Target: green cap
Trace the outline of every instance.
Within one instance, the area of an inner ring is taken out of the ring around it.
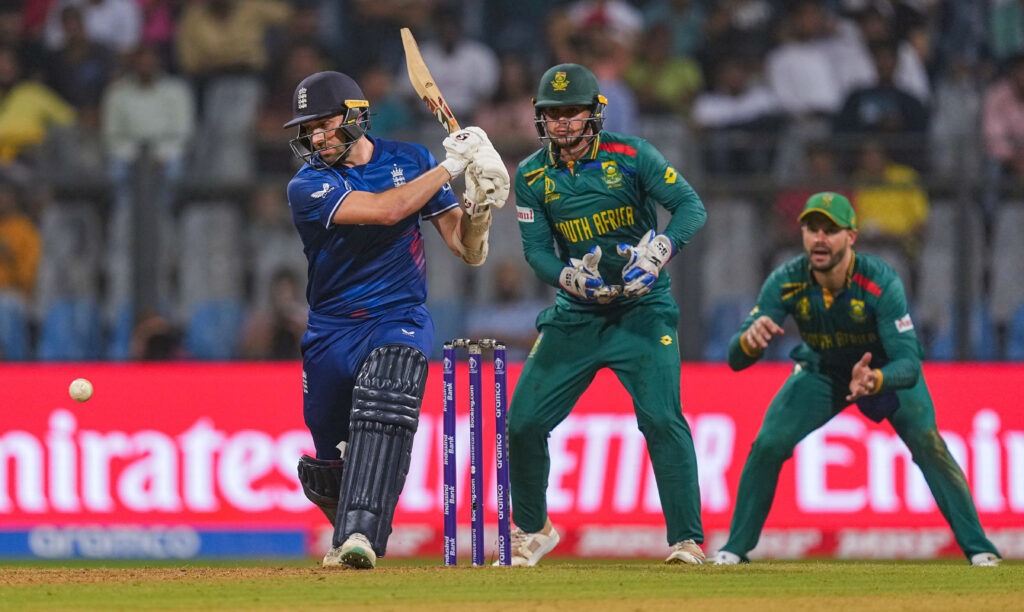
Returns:
[[[798,219],[802,222],[806,216],[815,212],[823,214],[840,227],[848,229],[856,229],[856,215],[850,202],[845,196],[832,192],[821,192],[813,195],[808,199]]]
[[[565,63],[554,66],[547,70],[541,78],[534,104],[538,108],[582,105],[583,106],[593,106],[599,102],[600,95],[597,80],[594,74],[587,68],[577,64]]]

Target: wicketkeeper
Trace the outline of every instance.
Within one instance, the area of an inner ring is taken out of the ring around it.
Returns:
[[[541,280],[560,288],[554,305],[539,314],[536,323],[540,336],[525,363],[510,404],[509,449],[514,529],[512,536],[513,565],[535,565],[560,539],[547,515],[546,494],[550,465],[546,441],[551,431],[566,418],[599,369],[610,368],[632,396],[639,427],[646,438],[667,526],[668,562],[702,563],[704,559],[697,467],[691,432],[681,412],[677,324],[679,312],[669,291],[670,279],[663,269],[704,223],[706,214],[700,198],[658,150],[640,138],[602,131],[605,100],[591,71],[575,63],[556,65],[543,74],[534,101],[536,126],[544,147],[522,162],[515,175],[517,210],[525,257]],[[665,207],[673,216],[663,231],[657,228],[657,205]]]

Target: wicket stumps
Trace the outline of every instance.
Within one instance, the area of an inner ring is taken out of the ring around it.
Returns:
[[[498,542],[498,565],[511,565],[510,516],[510,486],[507,459],[507,422],[506,417],[507,391],[506,346],[493,339],[456,339],[443,344],[443,464],[444,562],[446,566],[457,565],[457,529],[456,408],[455,379],[456,349],[468,348],[470,418],[469,427],[471,531],[471,559],[474,566],[484,565],[483,450],[482,367],[482,348],[493,349],[494,375]]]

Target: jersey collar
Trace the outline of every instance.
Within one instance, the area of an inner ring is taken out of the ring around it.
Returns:
[[[851,262],[846,272],[845,285],[846,288],[850,288],[852,284],[852,280],[857,261],[855,252],[851,252]],[[809,258],[806,269],[809,280],[809,284],[813,285],[817,285],[819,284],[810,267]]]
[[[576,164],[587,161],[592,161],[596,159],[599,149],[600,141],[602,133],[598,133],[596,137],[592,139],[590,151],[584,156],[574,162]],[[547,150],[547,161],[546,166],[555,167],[565,167],[569,165],[566,162],[562,161],[560,157],[555,155],[553,145],[549,143]]]

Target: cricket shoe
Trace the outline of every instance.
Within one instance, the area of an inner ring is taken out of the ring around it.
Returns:
[[[560,540],[560,536],[548,519],[541,531],[533,533],[527,533],[517,527],[513,529],[510,535],[511,561],[511,566],[535,566],[542,557],[553,549]],[[498,565],[497,560],[493,565]]]
[[[736,565],[745,562],[740,556],[725,550],[720,550],[711,557],[710,562],[713,565]]]
[[[978,553],[972,556],[970,560],[970,566],[989,567],[994,567],[999,566],[1001,559],[993,553],[989,552],[985,552],[981,553]]]
[[[343,565],[356,569],[374,569],[376,562],[376,555],[369,540],[362,534],[356,533],[348,537],[341,547],[333,547],[328,551],[323,560],[323,567]]]
[[[675,543],[672,547],[672,551],[665,561],[668,564],[703,564],[706,559],[705,554],[692,538]]]

